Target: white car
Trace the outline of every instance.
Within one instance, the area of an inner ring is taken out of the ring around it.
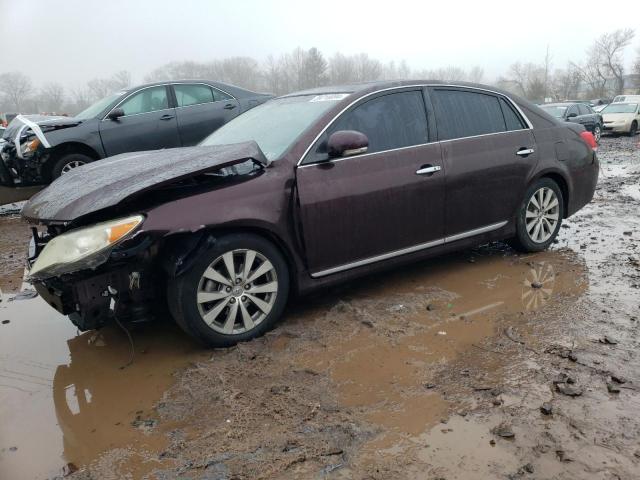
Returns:
[[[604,128],[604,132],[619,133],[626,133],[631,136],[635,135],[640,124],[640,103],[617,103],[613,102],[600,112],[603,118]]]
[[[640,95],[619,95],[615,97],[614,98],[612,102],[613,103],[640,103]]]

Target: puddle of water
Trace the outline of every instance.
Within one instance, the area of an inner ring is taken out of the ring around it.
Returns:
[[[152,406],[173,382],[172,372],[207,354],[171,324],[157,324],[133,333],[136,353],[133,365],[120,369],[129,360],[130,348],[127,337],[118,328],[105,328],[99,332],[86,332],[80,335],[67,318],[58,314],[39,298],[8,302],[6,295],[0,305],[0,318],[11,322],[0,326],[0,478],[46,478],[60,474],[61,467],[69,461],[79,466],[92,461],[101,453],[111,448],[135,445],[136,450],[159,450],[166,440],[162,434],[146,435],[144,420],[150,419]],[[142,421],[133,425],[138,415]]]
[[[369,312],[380,320],[371,328],[356,328],[354,334],[335,339],[334,343],[305,352],[302,361],[308,368],[328,372],[337,389],[340,404],[365,412],[365,418],[385,432],[364,447],[364,456],[375,456],[382,450],[391,448],[404,438],[417,436],[447,416],[450,406],[441,395],[429,391],[429,384],[434,370],[466,351],[481,346],[483,339],[496,334],[497,321],[506,316],[521,316],[568,295],[578,296],[585,288],[584,267],[573,253],[556,251],[521,257],[487,252],[473,257],[473,263],[466,257],[460,256],[433,261],[427,267],[410,269],[402,274],[392,273],[384,280],[358,288],[350,302],[352,307],[351,320],[366,318]],[[387,303],[376,303],[374,299],[387,299]]]

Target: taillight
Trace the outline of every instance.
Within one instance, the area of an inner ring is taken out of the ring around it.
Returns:
[[[597,143],[594,136],[591,132],[587,131],[582,131],[580,135],[584,142],[593,150],[597,150]]]

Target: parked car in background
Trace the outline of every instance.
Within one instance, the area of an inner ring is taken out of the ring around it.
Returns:
[[[619,95],[615,97],[614,98],[612,102],[613,103],[640,103],[640,95]]]
[[[591,108],[597,113],[601,113],[604,108],[610,104],[601,104],[593,107]]]
[[[597,142],[601,141],[600,140],[603,129],[603,119],[601,115],[593,110],[590,106],[585,103],[579,102],[563,102],[559,103],[544,104],[540,106],[544,111],[558,119],[569,122],[576,123],[583,125],[587,131],[590,131],[594,136]]]
[[[604,123],[604,131],[614,133],[625,133],[631,136],[635,135],[638,131],[640,123],[640,103],[623,103],[617,102],[609,105],[602,112]]]
[[[236,116],[268,100],[271,96],[212,81],[197,80],[152,83],[117,92],[100,100],[74,117],[18,116],[9,126],[4,135],[6,142],[0,154],[3,160],[0,164],[0,184],[7,186],[21,186],[46,184],[79,166],[120,153],[195,145],[209,134]]]
[[[121,321],[139,321],[163,314],[163,303],[185,331],[211,346],[227,346],[256,337],[273,327],[282,313],[290,293],[301,294],[385,268],[498,239],[509,239],[517,248],[530,252],[545,250],[554,240],[563,221],[592,200],[599,169],[593,135],[577,124],[557,120],[529,102],[490,87],[462,83],[454,85],[416,80],[327,87],[285,95],[256,107],[217,130],[196,147],[120,155],[70,172],[31,199],[22,210],[23,217],[36,226],[30,249],[30,279],[46,302],[70,318],[82,330],[98,328],[114,316]]]

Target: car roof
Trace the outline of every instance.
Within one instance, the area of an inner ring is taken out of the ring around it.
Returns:
[[[152,82],[141,84],[121,90],[121,91],[129,93],[136,90],[156,86],[160,86],[168,84],[182,84],[205,83],[231,94],[235,97],[243,97],[259,95],[269,95],[267,94],[259,93],[229,84],[221,82],[204,79],[179,79],[177,80],[168,80]]]
[[[431,85],[436,86],[440,85],[445,86],[473,88],[489,91],[512,97],[517,97],[511,93],[492,86],[468,82],[458,81],[451,81],[414,79],[415,80],[389,80],[333,85],[298,91],[283,95],[282,97],[289,97],[307,95],[313,95],[343,93],[366,93],[383,90],[390,88]]]
[[[557,102],[553,103],[548,103],[540,105],[540,107],[549,107],[547,106],[555,107],[566,106],[566,107],[574,105],[584,105],[588,106],[588,104],[584,102]]]

